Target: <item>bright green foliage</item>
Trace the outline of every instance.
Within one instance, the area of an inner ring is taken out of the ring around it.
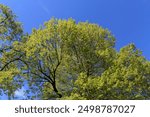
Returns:
[[[12,38],[11,44],[8,45],[9,49],[1,52],[0,77],[0,86],[3,86],[2,90],[7,92],[9,91],[8,95],[13,96],[15,90],[21,87],[23,81],[27,81],[29,88],[26,92],[27,94],[32,92],[32,97],[27,97],[30,99],[38,98],[39,99],[97,99],[150,99],[150,62],[144,58],[139,50],[137,50],[133,43],[123,48],[118,52],[114,49],[115,44],[115,40],[112,34],[106,29],[104,29],[96,24],[92,24],[87,22],[79,22],[77,23],[72,19],[65,20],[51,19],[38,29],[34,29],[30,35],[24,36],[20,40],[19,38],[21,31],[18,24],[13,18],[10,19],[14,21],[13,23],[9,22],[7,23],[9,28],[12,29],[13,34],[15,37],[10,34],[11,38],[6,37],[0,37],[4,40],[10,41]],[[3,23],[6,16],[5,15],[1,15],[0,21],[2,22],[3,26],[1,33],[4,36],[4,33],[7,32],[7,28]],[[12,24],[14,23],[19,27],[14,28],[10,28],[10,24]],[[2,14],[5,14],[3,11]]]
[[[0,40],[19,40],[19,36],[18,34],[22,33],[22,28],[21,30],[20,24],[21,23],[17,22],[16,23],[15,16],[9,8],[1,4],[0,5],[0,35],[1,33],[0,38]]]
[[[150,62],[146,61],[141,55],[141,52],[135,48],[136,47],[132,44],[129,45],[121,49],[116,58],[114,61],[114,63],[102,76],[101,82],[104,82],[104,85],[100,87],[100,89],[104,89],[106,87],[105,93],[104,94],[102,98],[107,99],[149,99],[150,97]],[[108,98],[107,96],[108,94]]]
[[[21,87],[22,80],[15,80],[15,76],[19,74],[20,74],[19,70],[18,70],[16,61],[18,61],[18,55],[20,55],[20,51],[19,53],[15,50],[14,49],[13,45],[14,41],[18,41],[17,42],[21,40],[22,31],[20,23],[17,22],[15,18],[15,16],[9,8],[1,4],[0,5],[0,96],[2,93],[2,91],[8,95],[9,97],[13,96],[13,95],[15,91],[16,90]]]
[[[25,77],[30,81],[30,86],[39,89],[42,87],[40,92],[42,92],[42,98],[46,99],[60,97],[68,95],[72,92],[74,86],[74,82],[78,76],[81,72],[85,72],[89,76],[98,76],[102,74],[105,69],[108,69],[109,65],[112,61],[112,59],[115,55],[115,50],[113,49],[115,40],[109,31],[102,28],[95,24],[92,24],[81,22],[77,24],[73,19],[66,20],[62,20],[52,19],[50,21],[46,22],[44,26],[37,30],[33,28],[33,32],[22,46],[23,46],[21,51],[25,53],[26,55],[23,61],[28,64],[24,71],[28,71],[28,73]]]
[[[132,44],[129,45],[121,49],[119,53],[117,55],[109,69],[105,70],[103,74],[101,76],[97,77],[86,77],[88,76],[82,73],[78,78],[75,83],[76,87],[75,86],[74,90],[69,98],[74,99],[81,99],[79,98],[88,99],[149,99],[150,97],[150,63],[141,56],[141,52],[135,48],[136,47]],[[68,98],[67,96],[66,99]]]

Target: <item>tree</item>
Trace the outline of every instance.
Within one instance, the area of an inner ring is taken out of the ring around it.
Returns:
[[[34,89],[41,89],[40,93],[42,93],[42,98],[47,99],[57,97],[61,98],[62,96],[69,95],[73,88],[74,82],[77,78],[77,77],[81,72],[85,72],[88,76],[93,75],[91,76],[96,76],[101,75],[104,70],[108,68],[112,60],[107,58],[110,56],[113,57],[115,50],[113,49],[115,40],[111,33],[95,24],[90,24],[87,22],[85,23],[81,22],[77,24],[73,19],[66,20],[62,20],[52,19],[50,21],[46,22],[44,26],[37,30],[34,28],[32,33],[28,38],[25,43],[19,44],[17,48],[22,48],[20,51],[25,53],[23,60],[26,66],[23,70],[28,74],[23,76],[29,81],[30,81],[30,85],[34,91],[38,91]]]
[[[108,68],[110,69],[105,70],[101,76],[95,77],[88,77],[85,73],[81,73],[77,80],[75,82],[75,87],[71,95],[71,96],[65,98],[68,99],[106,99],[104,100],[113,99],[111,100],[118,99],[150,99],[150,62],[148,61],[143,57],[142,58],[141,52],[133,45],[135,44],[131,44],[121,49],[114,59],[112,65]]]
[[[87,22],[81,22],[77,24],[73,19],[66,20],[62,20],[52,19],[50,21],[46,22],[44,26],[39,29],[38,30],[34,29],[31,35],[21,41],[17,41],[13,42],[13,49],[6,53],[12,55],[15,61],[18,61],[16,68],[19,72],[19,78],[22,77],[28,81],[30,88],[35,92],[38,88],[39,93],[37,94],[41,94],[44,99],[55,97],[61,98],[63,96],[68,95],[72,92],[73,88],[74,82],[77,78],[77,77],[81,72],[85,72],[89,76],[98,76],[102,74],[105,69],[108,69],[109,65],[112,61],[115,51],[113,48],[114,46],[115,40],[109,31],[102,28],[95,24],[90,24]],[[16,58],[16,55],[16,50],[18,53]],[[111,59],[107,59],[111,57],[109,56],[113,57]],[[13,76],[16,78],[17,80],[17,76]],[[12,67],[15,68],[15,66]]]
[[[0,5],[0,94],[5,93],[10,97],[19,86],[20,88],[20,83],[15,81],[14,75],[18,73],[18,70],[15,68],[16,66],[15,60],[16,62],[17,60],[18,59],[14,57],[17,55],[17,51],[14,50],[13,47],[13,43],[16,41],[21,41],[21,36],[23,31],[22,30],[20,23],[16,21],[15,15],[12,12],[9,8],[1,4]],[[13,54],[12,51],[15,51],[15,53],[16,55]]]
[[[140,51],[136,48],[134,44],[131,44],[123,48],[118,53],[115,49],[115,39],[111,33],[107,29],[103,29],[103,28],[96,24],[92,24],[87,22],[80,22],[76,23],[73,19],[64,20],[52,18],[42,26],[38,29],[34,29],[30,35],[22,36],[19,40],[20,33],[14,33],[18,36],[16,38],[12,38],[11,44],[4,43],[11,49],[4,51],[1,55],[1,67],[0,84],[6,86],[7,91],[11,89],[9,96],[13,96],[15,90],[16,90],[22,86],[25,80],[29,87],[26,92],[27,94],[32,92],[32,97],[28,97],[31,99],[37,98],[44,99],[113,99],[150,99],[150,62],[145,59]],[[8,88],[8,84],[5,84],[5,78],[9,78],[9,83],[14,88]],[[5,18],[1,21],[3,22]]]

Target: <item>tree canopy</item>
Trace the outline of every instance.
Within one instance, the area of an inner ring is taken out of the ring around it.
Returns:
[[[25,84],[28,85],[26,92],[28,99],[32,99],[36,98],[41,99],[112,99],[150,99],[150,62],[143,57],[141,51],[136,48],[134,44],[130,44],[120,49],[119,53],[115,48],[115,39],[111,32],[103,28],[96,24],[92,24],[88,22],[77,22],[72,19],[65,20],[52,18],[52,19],[46,22],[38,29],[33,29],[31,35],[23,35],[21,25],[16,21],[15,16],[10,9],[2,5],[1,4],[0,21],[0,40],[4,43],[1,44],[0,63],[0,91],[7,94],[12,98],[14,96],[14,92],[20,88]],[[30,92],[33,95],[28,95]]]
[[[0,94],[4,93],[4,94],[6,93],[9,97],[13,96],[15,90],[19,88],[21,86],[19,82],[16,81],[19,79],[15,79],[15,75],[18,73],[19,73],[16,62],[17,60],[18,59],[14,56],[17,56],[18,52],[14,49],[13,45],[16,40],[17,42],[21,41],[23,30],[22,32],[22,28],[19,22],[16,21],[16,17],[9,8],[1,4],[0,5]]]

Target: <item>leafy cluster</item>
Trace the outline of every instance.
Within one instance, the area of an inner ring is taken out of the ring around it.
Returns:
[[[22,32],[21,25],[16,20],[10,9],[0,4],[0,40],[2,41],[0,55],[0,90],[12,97],[14,96],[14,92],[23,86],[25,81],[28,85],[28,89],[26,90],[26,94],[32,93],[32,96],[28,96],[28,99],[32,99],[36,98],[41,99],[88,99],[86,100],[95,99],[150,99],[150,62],[143,57],[141,51],[136,48],[134,44],[130,44],[122,48],[118,53],[115,49],[115,38],[108,30],[103,28],[96,24],[92,24],[87,22],[76,22],[72,19],[64,20],[53,18],[47,22],[45,22],[43,26],[38,29],[34,29],[30,35],[23,35]]]
[[[1,4],[0,5],[0,94],[2,95],[3,93],[8,95],[9,97],[13,97],[15,90],[16,90],[21,87],[22,83],[22,80],[20,79],[16,79],[16,76],[19,75],[19,71],[20,72],[17,67],[18,59],[18,52],[14,49],[13,48],[13,44],[16,40],[17,42],[21,41],[22,35],[23,33],[22,28],[19,22],[16,21],[16,17],[9,8]]]

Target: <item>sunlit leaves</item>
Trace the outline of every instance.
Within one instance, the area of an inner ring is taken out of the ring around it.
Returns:
[[[142,56],[140,51],[136,49],[136,47],[132,44],[129,45],[121,49],[119,53],[118,52],[110,67],[106,70],[103,73],[100,77],[89,77],[81,75],[76,81],[75,84],[77,88],[78,89],[74,89],[75,93],[72,93],[70,98],[75,99],[74,96],[78,94],[80,97],[84,97],[86,99],[149,99],[150,97],[150,70],[150,62],[149,62],[143,57]],[[88,92],[90,92],[89,95],[88,94],[87,96]]]
[[[92,24],[88,22],[77,22],[71,18],[67,20],[57,19],[53,18],[45,23],[38,29],[33,29],[31,34],[23,36],[21,35],[22,31],[19,23],[15,21],[15,17],[10,10],[6,7],[0,6],[1,11],[0,20],[0,39],[5,40],[1,46],[0,61],[0,88],[4,90],[9,96],[13,96],[15,91],[22,86],[22,82],[26,81],[28,85],[29,89],[27,89],[26,94],[28,95],[32,93],[32,96],[28,96],[28,99],[76,99],[150,99],[150,62],[145,59],[142,55],[141,51],[136,48],[134,44],[130,44],[120,49],[119,53],[115,49],[115,38],[108,30],[103,28],[96,24]]]
[[[9,8],[1,4],[0,5],[0,90],[10,98],[14,96],[14,92],[19,88],[21,87],[22,83],[22,79],[16,79],[16,77],[20,75],[20,70],[16,67],[19,65],[17,61],[19,60],[20,53],[18,53],[19,48],[18,50],[16,46],[17,45],[18,45],[19,41],[21,41],[22,33],[23,32],[21,27],[20,23],[16,21],[16,17]],[[16,42],[14,42],[15,40]],[[18,43],[16,44],[14,43]]]

